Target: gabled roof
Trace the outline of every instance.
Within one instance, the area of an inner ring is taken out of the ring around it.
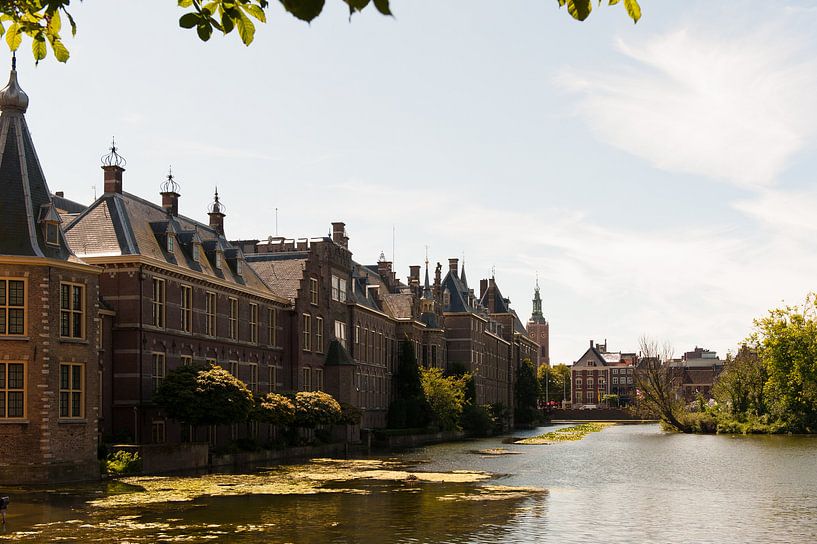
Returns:
[[[291,301],[295,300],[303,278],[307,260],[306,253],[299,252],[287,254],[251,254],[246,256],[248,264],[255,272],[274,293]]]
[[[512,312],[509,305],[510,301],[503,296],[494,279],[492,277],[489,281],[488,286],[480,300],[480,304],[488,309],[490,313],[500,314]]]
[[[28,97],[18,84],[16,70],[12,69],[8,84],[0,92],[0,171],[0,255],[42,257],[74,262],[81,262],[71,251],[59,227],[61,219],[55,208],[28,129],[24,114],[28,106]],[[57,223],[59,233],[55,244],[45,243],[45,222]]]
[[[470,297],[470,292],[468,288],[456,275],[449,271],[441,283],[441,290],[449,293],[450,298],[449,302],[444,308],[444,312],[461,313],[471,313],[478,314],[482,310],[477,304],[473,304],[469,301]]]
[[[220,269],[215,267],[215,252],[220,251],[229,259],[228,253],[236,249],[221,235],[209,226],[181,215],[171,216],[163,207],[126,192],[120,193],[105,193],[76,218],[66,229],[66,239],[77,254],[85,258],[99,258],[131,255],[148,257],[188,271],[199,273],[232,283],[264,291],[268,290],[267,286],[250,267],[244,267],[241,274],[237,274],[235,267],[223,262]],[[177,242],[172,253],[168,251],[166,239],[169,234],[175,236]],[[195,251],[200,242],[206,258],[196,258]]]
[[[413,319],[413,296],[409,293],[387,293],[382,296],[385,313],[395,319]]]

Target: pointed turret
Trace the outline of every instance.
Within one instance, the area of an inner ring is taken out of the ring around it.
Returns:
[[[540,290],[538,281],[538,277],[537,277],[534,296],[533,301],[533,309],[531,321],[535,321],[544,320],[542,309],[542,302],[540,294]]]
[[[29,99],[18,83],[16,62],[13,62],[8,84],[0,91],[0,195],[0,255],[30,256],[77,261],[64,241],[60,217],[54,208],[46,182],[24,116],[29,104]]]
[[[467,289],[468,287],[465,268],[465,259],[463,259],[463,262],[460,275],[460,279],[464,287]]]

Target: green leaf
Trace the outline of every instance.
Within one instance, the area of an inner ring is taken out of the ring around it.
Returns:
[[[618,4],[621,1],[619,0],[609,0],[609,4],[610,6]]]
[[[344,0],[349,6],[351,11],[361,11],[369,4],[371,0]]]
[[[192,0],[178,0],[178,6],[181,7],[186,8],[192,6],[193,2]]]
[[[52,35],[58,35],[61,29],[61,19],[58,11],[54,11],[48,19],[47,27],[47,32]]]
[[[255,27],[252,21],[241,11],[239,18],[235,21],[237,30],[242,41],[247,46],[251,44],[254,38]]]
[[[16,51],[19,47],[22,41],[21,27],[20,27],[19,23],[14,23],[9,29],[6,35],[6,41],[11,51]]]
[[[38,37],[32,40],[32,50],[35,60],[35,64],[44,59],[47,55],[47,45],[45,40],[42,36],[38,36]]]
[[[72,36],[76,36],[77,26],[73,18],[70,13],[63,9],[63,11],[67,17],[68,17],[72,32]]]
[[[195,13],[186,13],[180,17],[179,22],[180,27],[188,29],[192,28],[197,25],[201,22],[201,18],[199,14]]]
[[[567,0],[568,11],[573,18],[583,22],[590,14],[592,10],[592,4],[591,0]]]
[[[203,41],[208,41],[212,34],[212,27],[209,22],[204,22],[206,23],[201,23],[197,25],[197,31],[199,38]]]
[[[639,4],[637,0],[624,0],[624,4],[629,16],[632,18],[635,23],[637,23],[641,16],[641,9]]]
[[[310,22],[320,14],[325,4],[325,0],[279,0],[286,10],[298,19]]]
[[[222,13],[221,20],[222,27],[222,31],[224,34],[228,34],[232,31],[235,26],[234,21],[230,14],[226,13]]]
[[[52,49],[58,61],[65,63],[69,58],[70,54],[68,50],[65,46],[60,39],[56,38],[51,41]]]
[[[243,10],[256,19],[262,22],[266,23],[266,16],[264,11],[258,5],[252,4],[242,5]]]
[[[389,16],[393,15],[390,9],[389,0],[373,0],[375,7],[381,14]]]

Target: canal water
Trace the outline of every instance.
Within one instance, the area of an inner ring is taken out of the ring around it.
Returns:
[[[665,434],[655,425],[619,425],[589,435],[581,441],[535,446],[507,445],[498,438],[431,446],[391,458],[403,470],[456,474],[463,470],[491,472],[491,479],[475,482],[382,479],[342,479],[324,484],[320,493],[292,491],[288,494],[264,494],[263,485],[227,496],[204,493],[189,500],[170,502],[138,494],[136,487],[118,483],[84,485],[43,490],[13,489],[8,522],[0,541],[43,542],[140,542],[331,543],[485,543],[489,542],[630,543],[817,543],[817,438],[782,436],[735,437]],[[206,477],[210,489],[239,489],[244,479],[256,482],[273,481],[283,473],[274,470],[246,476],[226,475],[155,480],[153,490],[173,496],[176,487],[196,486]],[[487,455],[491,448],[504,448],[513,455]],[[543,428],[519,436],[539,434]],[[498,488],[502,493],[482,492]]]

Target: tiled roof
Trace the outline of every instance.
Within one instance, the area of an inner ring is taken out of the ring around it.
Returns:
[[[74,220],[66,229],[66,236],[72,248],[80,255],[88,258],[124,255],[139,255],[162,261],[170,265],[262,291],[268,291],[267,286],[249,266],[242,267],[241,275],[237,273],[237,260],[242,258],[240,252],[215,230],[204,224],[181,215],[173,216],[160,206],[129,193],[105,193]],[[167,233],[173,233],[176,241],[173,252],[168,252]],[[214,267],[216,251],[221,251],[224,258],[220,268]],[[198,242],[203,249],[204,255],[194,255]]]
[[[387,293],[382,296],[384,308],[385,312],[393,318],[398,319],[411,319],[413,316],[413,296],[409,293]]]
[[[263,254],[247,255],[249,265],[271,290],[276,294],[292,301],[296,298],[297,292],[300,287],[307,258],[297,257],[288,259],[270,258]]]

